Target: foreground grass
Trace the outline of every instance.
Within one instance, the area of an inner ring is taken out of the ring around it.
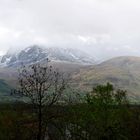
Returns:
[[[55,106],[48,110],[47,114],[50,116],[54,116],[52,120],[51,119],[51,124],[53,124],[57,126],[57,130],[58,128],[62,133],[57,134],[53,133],[53,140],[61,140],[65,139],[61,137],[61,134],[63,134],[64,126],[67,126],[67,129],[70,128],[69,131],[75,135],[75,140],[81,139],[86,140],[82,135],[78,136],[81,133],[87,131],[89,135],[91,133],[91,137],[87,135],[87,139],[91,140],[92,140],[94,135],[95,140],[100,138],[101,139],[105,139],[100,137],[102,135],[108,135],[108,136],[107,140],[118,140],[122,139],[123,140],[139,140],[140,138],[140,107],[139,105],[135,106],[132,105],[127,107],[127,108],[126,112],[122,111],[121,111],[115,106],[110,108],[107,113],[108,113],[106,118],[105,118],[104,114],[103,110],[98,111],[94,108],[89,107],[87,104],[76,104],[78,105],[60,106]],[[6,104],[2,103],[4,104],[0,104],[0,140],[36,140],[36,131],[37,133],[36,124],[36,119],[31,105],[27,104],[20,103]],[[120,134],[124,134],[121,136],[123,137],[119,136],[119,139],[118,139],[118,135],[122,135]],[[114,136],[114,137],[110,135],[111,134],[115,135]],[[68,127],[71,126],[73,127]],[[76,127],[79,126],[81,127]],[[106,119],[106,123],[105,122]]]
[[[34,121],[33,114],[31,110],[30,105],[23,104],[19,103],[10,104],[6,104],[2,103],[4,104],[0,104],[0,136],[0,140],[27,140],[32,138],[35,132],[33,132],[33,127],[34,127],[32,122]]]

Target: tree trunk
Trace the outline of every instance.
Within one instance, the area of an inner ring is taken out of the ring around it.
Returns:
[[[37,140],[42,140],[42,110],[40,105],[39,107],[38,120],[38,131]]]

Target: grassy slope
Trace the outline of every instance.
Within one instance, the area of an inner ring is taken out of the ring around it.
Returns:
[[[4,80],[0,79],[0,95],[4,95],[5,93],[7,96],[10,92],[11,88]]]
[[[76,81],[77,82],[81,81],[80,87],[81,86],[83,86],[85,89],[87,86],[90,87],[96,84],[109,82],[113,83],[116,87],[120,88],[125,89],[128,91],[129,96],[134,99],[140,99],[140,58],[138,57],[117,57],[119,58],[115,58],[102,63],[98,65],[89,67],[90,68],[81,69],[80,73],[77,73],[77,74],[73,76]]]
[[[95,85],[100,83],[100,84],[108,82],[115,84],[113,85],[119,88],[126,89],[131,97],[134,99],[140,99],[140,57],[117,57],[119,58],[114,58],[95,66],[83,66],[75,64],[67,63],[56,62],[55,64],[54,62],[50,65],[52,65],[56,68],[57,68],[61,71],[67,72],[70,73],[74,73],[73,76],[74,82],[77,87],[77,83],[81,89],[82,86],[86,91],[86,89],[91,90],[91,87]],[[7,68],[5,69],[0,69],[0,75],[1,79],[4,79],[10,86],[14,86],[17,85],[16,82],[16,80],[18,76],[17,69]],[[8,85],[1,85],[1,87],[5,87]]]

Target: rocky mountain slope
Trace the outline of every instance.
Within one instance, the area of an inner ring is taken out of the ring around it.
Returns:
[[[95,63],[95,60],[87,54],[79,50],[72,49],[56,48],[44,48],[36,45],[34,46],[27,47],[27,48],[20,51],[14,53],[8,52],[3,56],[1,58],[0,62],[0,66],[7,67],[13,67],[17,66],[17,67],[22,64],[30,64],[38,62],[44,62],[48,59],[55,62],[64,62],[82,64],[90,65]]]
[[[115,87],[127,90],[129,97],[134,100],[139,100],[140,98],[140,57],[125,56],[114,58],[111,59],[106,61],[99,64],[95,64],[95,60],[91,57],[90,57],[85,53],[71,49],[49,48],[41,48],[37,46],[31,46],[21,51],[14,53],[9,53],[9,52],[5,55],[1,57],[0,66],[1,64],[0,71],[0,79],[4,79],[6,83],[7,83],[11,86],[9,87],[16,85],[16,80],[18,75],[17,70],[18,66],[22,63],[26,64],[30,64],[38,62],[45,63],[47,59],[47,58],[51,60],[51,65],[53,65],[53,67],[57,68],[61,71],[66,72],[68,72],[72,74],[73,83],[76,87],[80,86],[80,89],[87,90],[91,90],[93,86],[97,85],[98,84],[103,84],[107,82],[111,82]]]
[[[69,73],[78,72],[81,68],[86,67],[88,66],[86,65],[91,65],[96,62],[95,61],[94,59],[85,53],[79,50],[70,49],[56,48],[45,48],[38,46],[31,46],[19,51],[9,51],[4,55],[0,58],[0,81],[1,79],[5,82],[12,87],[14,87],[17,85],[18,73],[18,69],[20,68],[21,64],[28,65],[33,64],[38,62],[41,63],[45,64],[49,58],[50,62],[49,64],[53,66],[55,68],[59,69],[59,71],[67,72]],[[2,88],[3,87],[0,87],[0,91],[3,91]]]

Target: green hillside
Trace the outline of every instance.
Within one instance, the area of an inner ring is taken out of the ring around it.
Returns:
[[[0,79],[0,95],[9,95],[10,93],[11,88],[4,80]]]

